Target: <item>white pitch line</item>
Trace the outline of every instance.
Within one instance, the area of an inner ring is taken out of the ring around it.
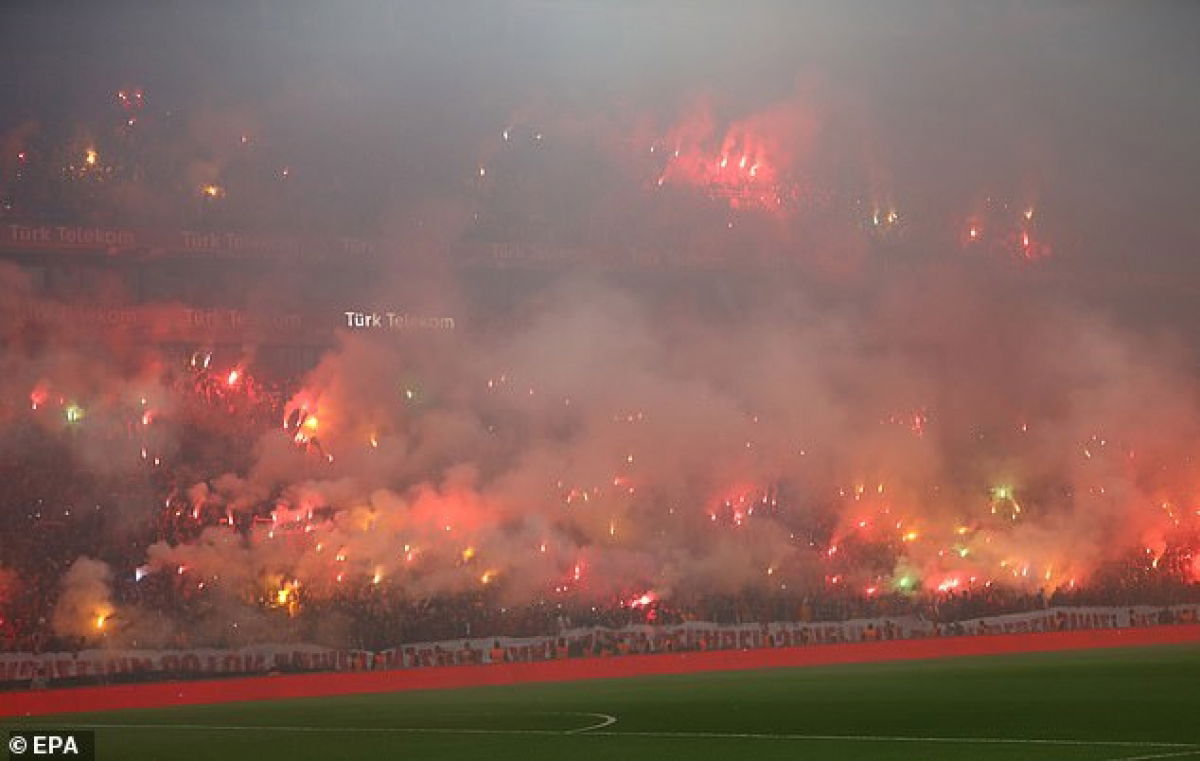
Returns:
[[[567,715],[588,716],[600,719],[598,723],[584,727],[565,731],[565,734],[577,734],[599,729],[610,726],[617,722],[617,717],[603,713],[585,712],[576,713],[564,714]]]
[[[1017,744],[1063,746],[1125,747],[1138,748],[1173,748],[1190,749],[1189,753],[1200,752],[1200,744],[1151,741],[1119,741],[1064,739],[969,737],[947,737],[789,734],[698,732],[694,731],[680,732],[658,731],[623,731],[619,732],[589,732],[590,735],[694,738],[713,739],[725,738],[746,739],[816,741],[901,742],[925,743],[978,744]]]
[[[340,727],[318,726],[268,726],[234,725],[172,724],[69,724],[65,726],[81,729],[149,729],[213,731],[221,732],[252,731],[309,733],[373,733],[377,734],[398,733],[459,734],[504,734],[564,736],[570,733],[574,730],[528,729],[502,729],[437,727],[433,728],[401,727]]]
[[[687,731],[593,731],[614,722],[616,718],[603,714],[576,714],[605,717],[605,722],[591,727],[563,730],[540,729],[466,728],[278,726],[180,724],[80,724],[66,725],[81,729],[151,729],[217,731],[258,731],[312,733],[385,733],[476,734],[563,736],[585,732],[589,736],[670,738],[820,741],[889,742],[968,744],[998,744],[1183,749],[1182,753],[1165,756],[1200,754],[1200,745],[1191,743],[1143,741],[973,737],[943,737],[743,733]],[[1121,759],[1117,761],[1140,761],[1136,759]]]
[[[1111,761],[1150,761],[1154,759],[1159,759],[1180,758],[1200,754],[1200,750],[1189,750],[1189,751],[1165,753],[1161,754],[1142,755],[1130,757],[1122,757]]]

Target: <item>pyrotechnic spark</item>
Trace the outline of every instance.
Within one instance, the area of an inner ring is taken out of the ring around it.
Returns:
[[[1022,512],[1022,507],[1015,497],[1012,487],[1007,485],[1001,485],[991,488],[991,495],[992,499],[991,510],[991,514],[997,514],[1000,507],[1005,505],[1009,507],[1010,511],[1009,517],[1014,521]]]
[[[961,584],[961,580],[957,578],[953,578],[945,581],[938,585],[937,590],[944,593],[958,588]]]
[[[629,602],[629,607],[636,609],[648,606],[652,604],[658,599],[656,594],[652,591],[648,591],[636,597]]]

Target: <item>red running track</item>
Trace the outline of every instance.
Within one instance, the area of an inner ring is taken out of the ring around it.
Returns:
[[[1200,624],[1151,628],[1014,634],[875,642],[766,649],[676,653],[634,656],[587,658],[543,662],[441,667],[372,672],[336,672],[58,689],[24,692],[0,692],[0,716],[21,716],[325,696],[539,682],[551,682],[716,671],[744,670],[998,654],[1043,652],[1167,644],[1200,643]]]

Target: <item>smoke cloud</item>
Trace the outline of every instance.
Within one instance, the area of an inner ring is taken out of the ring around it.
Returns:
[[[1195,227],[1174,211],[1193,174],[1178,135],[1161,135],[1125,104],[1139,92],[1186,124],[1187,108],[1155,74],[1161,59],[1096,52],[1139,47],[1102,31],[1122,27],[1114,10],[1075,48],[1071,14],[1015,8],[941,15],[935,5],[861,24],[817,3],[783,24],[760,12],[736,21],[710,8],[687,19],[633,10],[588,37],[569,10],[533,25],[512,9],[504,33],[450,15],[445,27],[477,41],[463,56],[479,71],[423,66],[435,41],[374,34],[353,19],[320,27],[323,46],[342,46],[351,31],[375,60],[358,70],[337,57],[279,65],[288,73],[226,94],[121,85],[118,132],[82,124],[61,139],[25,118],[0,132],[5,178],[40,161],[62,166],[76,206],[140,225],[345,234],[377,239],[386,264],[367,276],[336,265],[315,276],[266,262],[229,287],[242,308],[284,305],[324,317],[379,306],[455,316],[454,329],[417,337],[349,328],[282,399],[258,384],[253,340],[236,360],[198,351],[184,364],[120,326],[44,324],[28,315],[58,305],[15,269],[0,270],[2,416],[0,451],[19,457],[36,431],[66,434],[52,461],[93,478],[113,495],[114,533],[137,552],[81,557],[63,573],[53,624],[59,633],[97,640],[242,642],[296,634],[280,625],[337,600],[375,595],[415,601],[473,593],[505,606],[558,601],[607,604],[719,594],[922,593],[996,586],[1052,591],[1097,583],[1132,565],[1199,579],[1194,465],[1200,424],[1189,307],[1157,273],[1187,271]],[[199,601],[194,621],[155,608],[153,593],[121,599],[112,589],[136,571],[137,583]],[[493,34],[536,51],[527,61],[492,61]],[[1114,210],[1153,187],[1135,226]],[[337,641],[349,627],[330,613],[318,636]],[[602,50],[613,70],[577,65]],[[107,286],[79,300],[119,300]],[[172,197],[146,178],[171,177]]]

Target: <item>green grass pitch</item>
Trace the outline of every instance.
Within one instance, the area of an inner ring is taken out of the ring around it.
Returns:
[[[57,728],[108,725],[97,730],[97,761],[412,759],[556,760],[709,759],[896,759],[998,761],[1200,759],[1200,647],[1189,645],[717,673],[383,694],[74,715],[5,722],[5,729],[23,725]]]

